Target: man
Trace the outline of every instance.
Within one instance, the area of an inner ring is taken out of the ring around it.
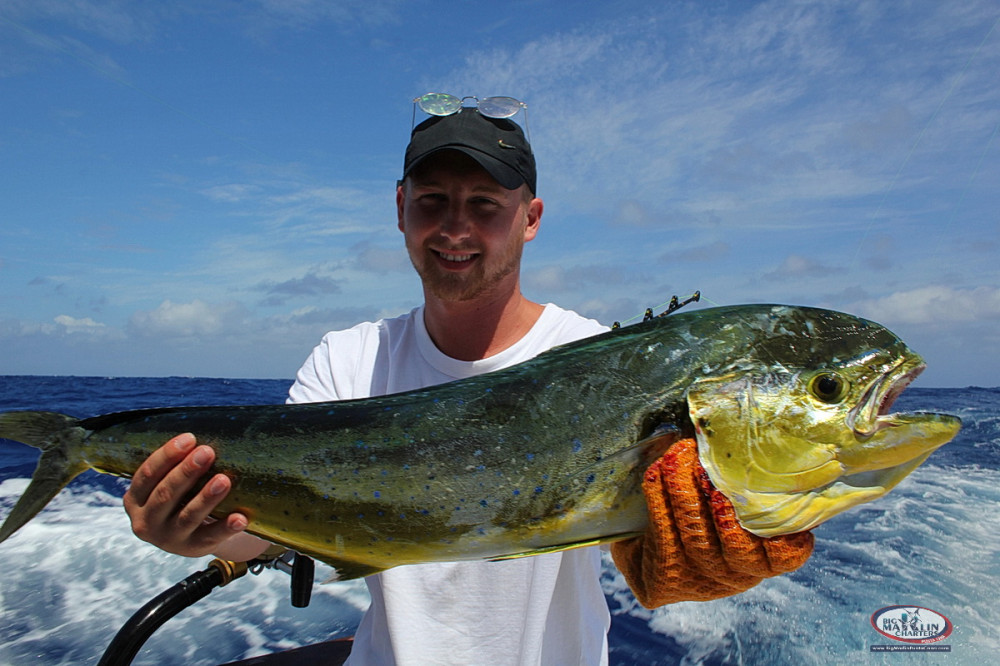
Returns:
[[[520,127],[510,120],[491,118],[468,106],[451,115],[430,118],[413,129],[396,195],[398,226],[423,287],[424,304],[405,315],[327,334],[299,371],[289,399],[292,403],[351,399],[415,389],[503,368],[530,358],[554,346],[599,333],[606,328],[567,310],[530,301],[520,290],[522,247],[538,235],[544,202],[536,196],[535,159]],[[373,601],[358,630],[349,664],[606,664],[609,612],[600,587],[600,552],[592,547],[500,562],[458,562],[397,567],[366,579]],[[269,544],[243,532],[248,520],[238,513],[213,522],[206,519],[232,485],[225,475],[216,475],[189,501],[182,500],[215,459],[213,451],[189,434],[176,437],[152,455],[136,474],[124,502],[138,536],[170,552],[190,556],[209,554],[239,561],[257,557]],[[752,543],[754,571],[732,571],[718,546],[696,563],[686,557],[675,526],[685,519],[668,505],[671,493],[706,508],[710,497],[690,484],[678,492],[665,487],[668,480],[697,479],[697,457],[672,453],[649,470],[647,495],[657,531],[618,546],[614,556],[642,602],[653,606],[680,599],[712,598],[740,591],[791,565],[769,563],[759,540],[737,528],[712,543]],[[688,516],[692,528],[680,530],[703,539],[709,514]],[[792,569],[808,558],[809,543],[792,543]]]

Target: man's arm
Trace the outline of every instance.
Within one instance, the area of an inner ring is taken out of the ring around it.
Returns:
[[[198,446],[194,435],[186,433],[173,438],[153,453],[136,471],[123,502],[136,536],[168,552],[189,557],[198,557],[213,554],[223,559],[238,561],[253,559],[267,548],[268,542],[244,532],[248,524],[247,517],[239,513],[233,513],[217,521],[209,516],[231,489],[231,480],[223,474],[215,474],[190,500],[186,499],[214,462],[215,452],[208,446]]]

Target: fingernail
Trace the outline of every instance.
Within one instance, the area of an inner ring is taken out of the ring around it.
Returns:
[[[192,459],[195,465],[199,467],[203,467],[208,464],[211,458],[208,448],[203,447],[196,450]]]
[[[219,495],[223,493],[227,490],[227,485],[226,481],[222,478],[215,478],[210,482],[209,486],[209,490],[210,494],[214,496]]]
[[[244,517],[240,516],[235,516],[230,519],[229,524],[230,529],[234,531],[241,531],[245,530],[248,525],[247,521]]]
[[[191,449],[195,443],[195,437],[188,435],[183,435],[174,439],[173,444],[178,451],[185,452]]]

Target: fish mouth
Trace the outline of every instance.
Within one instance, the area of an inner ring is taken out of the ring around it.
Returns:
[[[891,412],[892,406],[900,395],[924,369],[925,365],[920,357],[902,359],[867,387],[858,404],[847,416],[846,424],[853,434],[853,441],[846,442],[837,452],[836,458],[843,467],[842,482],[855,487],[892,487],[937,448],[949,441],[957,434],[961,426],[961,420],[955,416],[925,412]]]
[[[848,414],[847,423],[857,437],[863,439],[870,438],[881,430],[897,425],[898,417],[890,411],[896,400],[903,392],[926,368],[926,364],[919,358],[915,360],[902,359],[891,369],[882,375],[867,388],[860,401]]]

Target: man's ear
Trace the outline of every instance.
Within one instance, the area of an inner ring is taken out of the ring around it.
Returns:
[[[404,229],[403,221],[404,217],[403,213],[405,200],[405,181],[399,181],[397,185],[396,195],[397,215],[397,223],[398,229],[402,232]]]
[[[544,208],[543,201],[539,198],[533,198],[528,205],[526,227],[525,225],[524,240],[527,242],[535,238],[538,232]]]

